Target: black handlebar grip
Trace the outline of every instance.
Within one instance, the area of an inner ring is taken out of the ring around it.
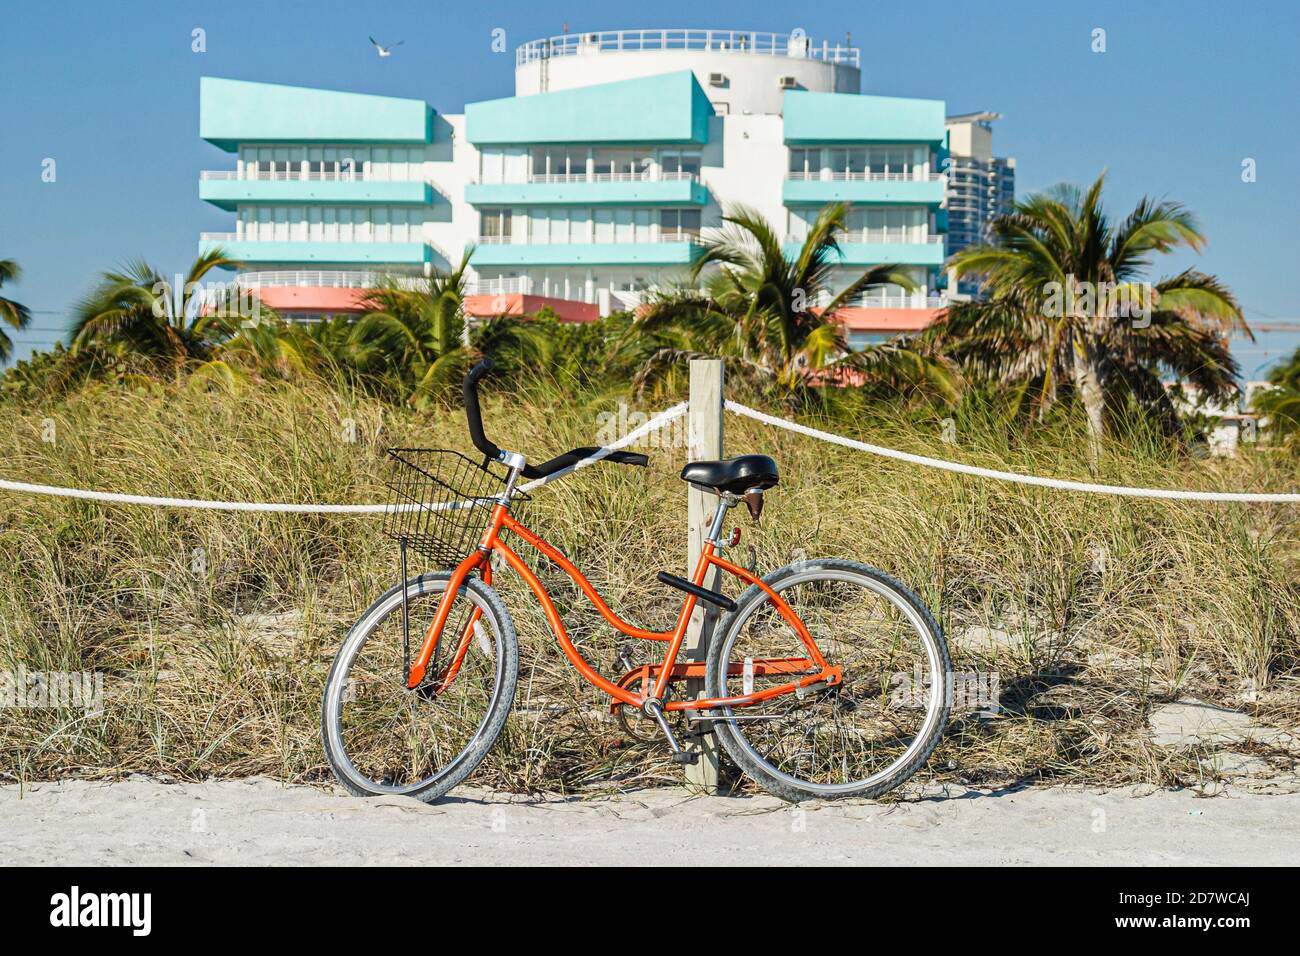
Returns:
[[[481,413],[477,391],[478,382],[495,366],[491,359],[484,359],[475,365],[468,373],[463,384],[463,396],[468,426],[473,444],[485,455],[495,460],[501,452],[498,446],[486,437],[483,430]]]

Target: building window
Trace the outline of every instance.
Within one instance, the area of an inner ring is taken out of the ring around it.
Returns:
[[[266,242],[422,242],[423,211],[387,206],[324,206],[260,207],[240,207],[237,218],[237,235],[244,240]]]
[[[613,209],[595,209],[594,214],[594,242],[607,244],[615,242],[615,232],[614,225],[615,219]]]
[[[860,351],[870,346],[882,344],[893,338],[897,333],[858,331],[850,331],[847,337],[847,343],[850,351]]]
[[[551,209],[549,216],[549,243],[554,244],[567,244],[569,240],[570,217],[567,209]]]
[[[248,146],[240,149],[243,178],[254,180],[336,180],[363,179],[377,176],[396,181],[421,179],[423,170],[423,152],[422,148],[351,146],[326,147],[286,146]]]
[[[531,166],[531,175],[534,180],[545,181],[560,181],[586,178],[588,149],[584,148],[551,147],[534,149],[532,153]]]
[[[792,180],[816,178],[820,175],[820,150],[813,149],[791,148],[790,153],[789,173]]]
[[[512,211],[507,208],[485,208],[480,213],[481,219],[480,236],[484,242],[502,244],[510,242],[512,232]]]
[[[634,209],[633,214],[634,230],[633,241],[639,243],[651,242],[652,238],[651,231],[652,211],[648,209]]]
[[[923,242],[927,238],[929,213],[924,207],[855,207],[850,209],[847,218],[847,229],[849,241],[868,242],[901,243]]]
[[[795,148],[790,149],[789,178],[816,180],[825,177],[833,180],[848,179],[912,179],[926,168],[930,158],[929,146],[867,146],[845,147],[838,146]]]
[[[648,179],[654,163],[653,155],[645,150],[613,149],[597,149],[594,154],[593,170],[597,181],[622,181]]]
[[[697,151],[668,151],[661,155],[660,164],[661,174],[665,179],[698,178],[701,167],[701,154]]]
[[[661,209],[659,215],[660,235],[662,239],[669,237],[698,239],[700,235],[701,219],[701,211],[697,209]]]
[[[678,241],[700,238],[703,212],[698,208],[670,209],[636,208],[539,207],[526,210],[526,224],[520,222],[528,243],[534,244],[649,243],[657,238]],[[481,211],[483,241],[493,241],[489,237],[504,236],[503,241],[510,241],[510,209],[485,209]]]

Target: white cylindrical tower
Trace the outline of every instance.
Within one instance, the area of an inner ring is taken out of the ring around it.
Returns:
[[[516,49],[516,95],[528,95],[691,69],[719,114],[775,114],[781,111],[784,92],[791,89],[840,93],[860,93],[859,50],[844,43],[818,40],[796,31],[786,35],[751,31],[675,29],[574,33],[531,41]]]

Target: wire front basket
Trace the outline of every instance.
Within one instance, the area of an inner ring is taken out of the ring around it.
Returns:
[[[451,569],[471,553],[489,524],[492,509],[504,488],[506,476],[503,470],[485,462],[478,462],[452,450],[399,448],[388,450],[392,467],[388,486],[391,496],[385,515],[384,534],[404,545],[406,550],[422,556],[436,569]],[[511,507],[516,514],[528,496],[516,491]]]

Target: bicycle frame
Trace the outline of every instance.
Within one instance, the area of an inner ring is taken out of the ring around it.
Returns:
[[[407,677],[407,689],[416,689],[424,679],[454,602],[466,578],[479,569],[486,584],[492,581],[491,555],[497,550],[528,585],[536,597],[565,656],[587,681],[618,702],[640,708],[648,699],[660,701],[666,711],[690,711],[747,706],[804,689],[815,684],[836,685],[843,677],[839,666],[828,664],[803,622],[779,594],[751,572],[715,554],[716,535],[721,521],[716,519],[714,533],[705,541],[691,581],[703,587],[710,568],[717,568],[763,590],[796,633],[808,654],[807,658],[773,658],[752,660],[754,675],[803,674],[786,683],[741,696],[663,701],[670,681],[704,677],[704,662],[676,663],[698,598],[688,593],[671,631],[658,632],[639,628],[623,620],[608,605],[580,570],[561,552],[518,522],[500,500],[493,508],[490,524],[477,549],[455,568]],[[546,588],[529,566],[499,537],[503,530],[513,533],[560,567],[578,586],[609,625],[628,637],[668,643],[663,663],[635,669],[626,678],[641,675],[644,692],[639,694],[600,675],[575,647]],[[445,670],[437,676],[436,691],[448,686],[460,670],[482,611],[474,608]],[[654,675],[653,689],[644,690],[650,675]]]

